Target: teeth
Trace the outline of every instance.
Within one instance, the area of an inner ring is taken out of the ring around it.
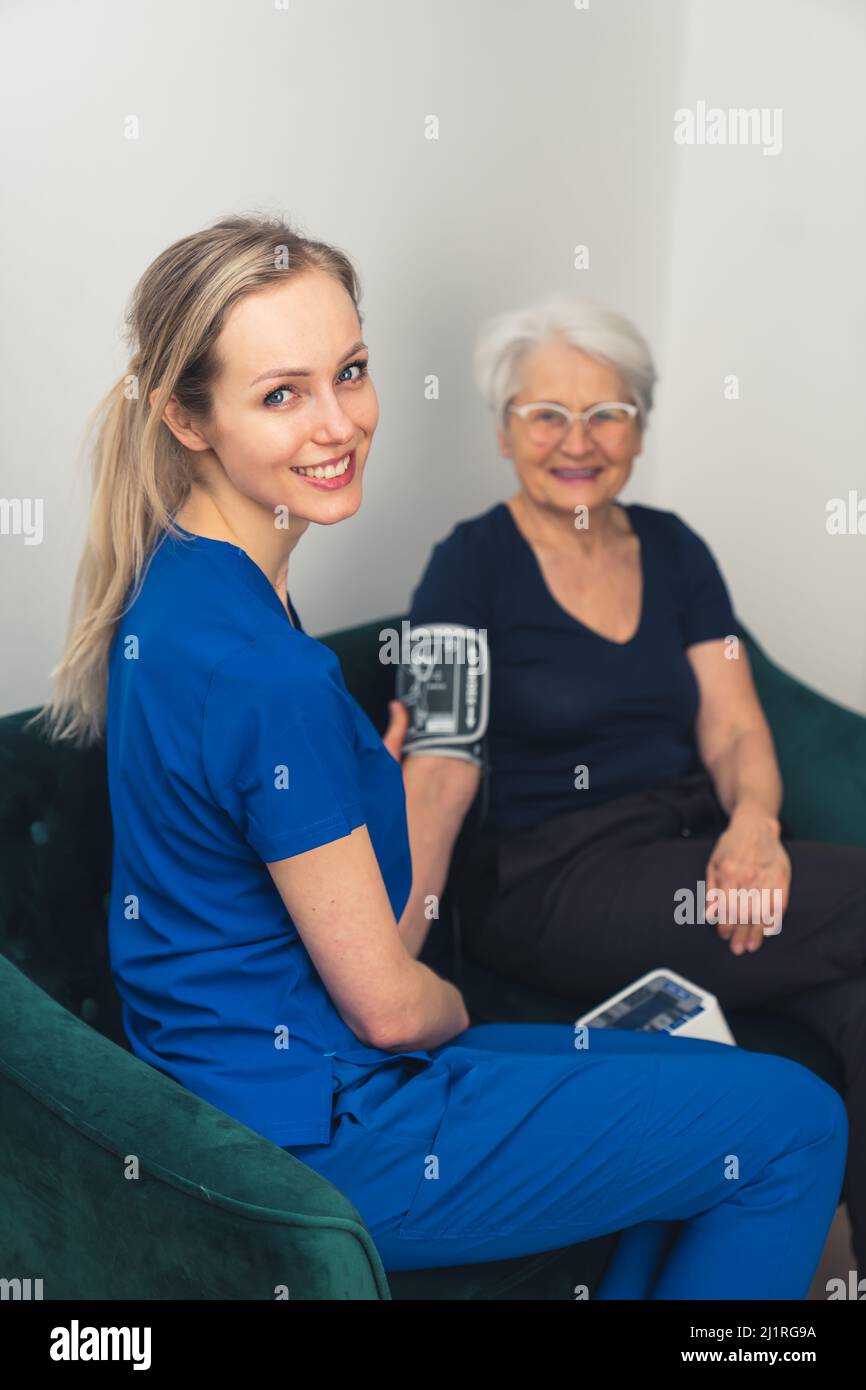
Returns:
[[[350,455],[346,455],[337,465],[330,464],[323,466],[300,468],[294,467],[290,470],[304,476],[319,479],[329,479],[340,476],[345,473],[349,465]]]

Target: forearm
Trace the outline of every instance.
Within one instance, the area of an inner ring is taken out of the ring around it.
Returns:
[[[415,958],[420,953],[432,921],[438,916],[439,904],[447,879],[454,844],[466,814],[475,797],[480,779],[480,768],[467,761],[417,753],[404,759],[403,769],[412,865],[412,890],[399,924],[407,949]]]
[[[749,815],[763,816],[777,821],[782,802],[783,787],[769,728],[753,727],[734,736],[712,761],[705,759],[720,801],[731,819]]]
[[[461,993],[453,983],[441,977],[421,962],[414,960],[411,964],[411,982],[407,992],[406,1024],[388,1040],[386,1050],[431,1049],[440,1046],[470,1026],[471,1022]]]

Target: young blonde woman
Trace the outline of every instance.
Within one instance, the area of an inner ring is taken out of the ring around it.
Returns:
[[[111,966],[135,1053],[325,1175],[355,1202],[390,1270],[469,1263],[542,1251],[628,1227],[652,1233],[668,1220],[685,1223],[658,1269],[647,1270],[644,1294],[657,1299],[805,1297],[841,1191],[848,1131],[844,1106],[835,1091],[793,1061],[707,1042],[592,1028],[584,1039],[567,1025],[472,1026],[459,991],[415,959],[400,931],[411,875],[397,719],[383,741],[347,691],[335,655],[305,632],[288,592],[289,557],[309,525],[335,525],[357,512],[378,410],[362,333],[356,275],[347,256],[274,220],[237,217],[183,238],[161,253],[140,278],[130,311],[132,360],[103,403],[90,528],[78,578],[72,629],[45,718],[54,737],[105,741],[115,842],[109,932]]]

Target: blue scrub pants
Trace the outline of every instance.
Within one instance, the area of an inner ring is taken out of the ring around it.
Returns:
[[[403,1057],[370,1068],[335,1059],[337,1077],[330,1144],[285,1147],[336,1185],[357,1206],[388,1270],[431,1268],[504,1259],[558,1248],[628,1228],[596,1296],[604,1298],[707,1299],[805,1299],[841,1193],[847,1146],[847,1115],[840,1095],[813,1073],[792,1060],[707,1041],[622,1030],[589,1028],[587,1048],[575,1048],[575,1030],[568,1024],[477,1024],[431,1053],[433,1063]],[[658,1270],[668,1222],[685,1223]]]

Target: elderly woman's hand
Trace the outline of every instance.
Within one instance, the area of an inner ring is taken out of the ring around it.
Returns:
[[[707,904],[706,920],[716,922],[720,938],[730,941],[731,952],[738,955],[745,950],[756,951],[762,945],[765,926],[772,922],[775,931],[779,930],[782,912],[787,908],[791,877],[790,859],[781,843],[779,821],[758,807],[745,806],[735,810],[727,828],[715,845],[706,872],[707,896],[713,890],[721,890],[725,897],[725,912]],[[764,913],[769,898],[772,905],[772,914]]]

